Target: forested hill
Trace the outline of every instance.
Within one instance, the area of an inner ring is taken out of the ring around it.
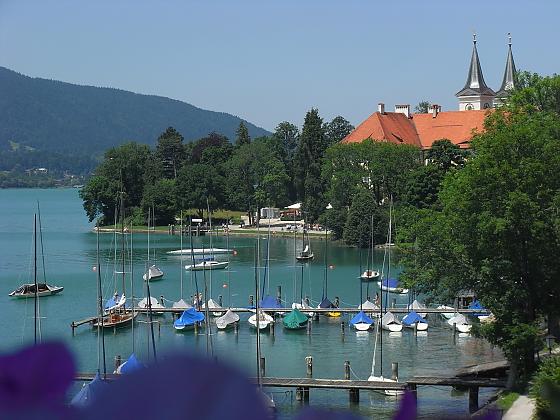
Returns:
[[[176,128],[187,141],[198,139],[213,131],[220,133],[233,140],[241,119],[226,113],[204,110],[183,102],[163,97],[144,95],[116,89],[75,85],[68,83],[25,76],[0,66],[0,154],[15,150],[20,157],[25,150],[36,154],[98,157],[108,148],[131,140],[154,145],[159,135],[169,126]],[[265,130],[246,122],[251,137],[270,134]]]

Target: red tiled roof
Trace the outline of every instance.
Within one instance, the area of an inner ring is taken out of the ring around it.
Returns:
[[[369,138],[376,141],[386,141],[394,143],[415,145],[424,149],[430,148],[433,142],[444,138],[449,140],[463,148],[468,148],[474,131],[480,132],[484,130],[484,119],[490,110],[473,110],[469,111],[453,111],[439,112],[435,118],[431,113],[419,114],[413,114],[411,118],[407,118],[404,114],[387,112],[383,114],[377,112],[371,115],[343,140],[344,143],[360,142]]]

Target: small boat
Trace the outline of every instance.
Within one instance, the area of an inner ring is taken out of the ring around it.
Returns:
[[[381,376],[377,376],[371,375],[368,379],[368,381],[375,382],[396,383],[399,381],[395,380]],[[382,391],[384,392],[384,394],[388,396],[396,396],[404,394],[404,391],[398,390],[394,390],[386,389]]]
[[[478,318],[480,322],[488,322],[489,318],[493,314],[484,312],[479,312],[481,313],[476,313],[470,314],[473,316]],[[481,304],[479,300],[475,299],[468,307],[468,309],[481,310],[487,311],[486,310],[486,308]]]
[[[309,321],[308,317],[301,312],[297,309],[293,309],[293,310],[283,317],[282,321],[285,328],[289,330],[295,330],[302,329],[306,328],[307,324]]]
[[[363,302],[360,307],[362,311],[364,311],[367,315],[371,317],[373,316],[378,318],[381,316],[379,311],[380,307],[368,299],[365,299],[367,300]]]
[[[468,323],[466,317],[462,314],[455,313],[457,314],[448,320],[447,321],[448,325],[453,328],[454,327],[461,333],[469,333],[472,327],[472,325]]]
[[[405,294],[408,293],[408,289],[401,287],[398,280],[393,278],[389,279],[386,279],[382,281],[384,282],[379,281],[377,282],[382,291],[387,291],[391,293]]]
[[[296,260],[300,262],[304,262],[313,260],[314,256],[313,252],[310,251],[309,246],[310,245],[306,245],[304,249],[297,255],[296,256]]]
[[[258,327],[259,330],[262,330],[266,328],[272,323],[274,322],[274,320],[271,316],[266,313],[259,310]],[[256,329],[257,327],[257,315],[255,312],[255,314],[250,317],[249,317],[248,321],[251,326]]]
[[[216,317],[218,317],[224,314],[223,307],[222,307],[215,301],[211,298],[212,299],[209,299],[207,303],[209,311],[211,311],[212,315]],[[206,309],[206,303],[202,303],[202,310]],[[217,310],[221,310],[222,311],[217,311]]]
[[[192,249],[183,249],[171,251],[168,251],[167,254],[174,255],[192,255],[225,254],[231,253],[234,251],[230,249],[214,248],[196,248]]]
[[[326,296],[317,307],[319,309],[323,309],[336,308],[336,307]],[[341,312],[334,311],[330,311],[330,312],[323,313],[325,316],[330,317],[339,317],[341,316]]]
[[[185,300],[181,299],[178,301],[173,303],[172,308],[176,309],[180,309],[185,310],[192,308],[192,305],[188,304]]]
[[[423,309],[427,309],[427,306],[415,299],[411,304],[407,306],[408,310],[417,312],[422,318],[425,318],[427,314],[424,312],[422,312]]]
[[[231,327],[237,322],[238,322],[240,318],[239,315],[233,312],[229,309],[228,309],[226,313],[222,316],[216,319],[216,324],[218,329],[221,330],[225,330]]]
[[[428,328],[428,324],[426,320],[419,314],[413,310],[402,318],[402,323],[405,327],[410,328],[416,328],[417,331],[426,331]]]
[[[443,310],[447,310],[451,311],[449,312],[440,313],[444,318],[449,319],[453,318],[455,314],[455,308],[450,306],[443,305],[440,305],[436,308],[438,309]]]
[[[363,310],[359,312],[350,320],[350,326],[354,327],[357,331],[367,331],[374,323],[374,322]]]
[[[200,262],[193,265],[186,265],[184,270],[193,271],[212,270],[223,269],[227,267],[228,266],[228,262],[227,261],[223,262],[221,262],[213,260],[209,260],[207,261],[205,260]]]
[[[302,299],[301,303],[292,303],[292,309],[297,309],[299,310],[307,316],[309,317],[313,317],[314,313],[311,306],[303,299]]]
[[[282,309],[283,307],[277,298],[267,295],[267,296],[263,298],[259,304],[259,308],[267,311],[272,312],[269,310],[278,309]]]
[[[113,374],[128,374],[145,368],[145,365],[139,361],[136,357],[134,353],[132,353],[127,360],[117,367]]]
[[[38,283],[36,288],[35,284],[24,284],[19,287],[15,290],[8,294],[10,297],[19,298],[34,298],[37,289],[37,296],[42,297],[57,294],[63,291],[63,286],[55,286],[49,285],[45,283]]]
[[[151,309],[153,314],[156,315],[162,315],[165,313],[161,312],[158,312],[158,310],[166,308],[154,297],[152,295],[150,298]],[[146,298],[142,298],[138,303],[138,307],[142,309],[148,309],[148,299]]]
[[[93,404],[100,393],[110,385],[101,379],[99,372],[98,371],[92,381],[83,385],[81,389],[71,400],[70,405],[74,407],[84,408],[89,406]]]
[[[381,319],[381,327],[386,330],[392,332],[398,332],[402,331],[402,324],[396,317],[392,312],[389,311],[385,313]]]
[[[108,314],[110,311],[118,309],[122,307],[123,307],[126,302],[126,296],[123,294],[119,296],[118,293],[114,292],[116,293],[109,299],[107,301],[105,305],[105,314]]]
[[[360,275],[360,279],[364,281],[375,281],[379,279],[380,274],[378,271],[374,270],[366,270]]]
[[[144,281],[148,280],[153,281],[161,279],[164,275],[164,272],[155,265],[151,265],[153,266],[150,266],[147,273],[144,273],[143,277]]]
[[[176,331],[181,331],[188,330],[194,328],[195,323],[204,321],[205,317],[203,313],[199,312],[191,307],[183,312],[181,316],[176,320],[174,321],[173,325]]]
[[[107,328],[112,328],[125,327],[131,325],[134,319],[138,314],[138,312],[126,312],[116,310],[118,311],[113,311],[105,315],[101,318],[97,318],[92,324],[94,328],[100,327]]]

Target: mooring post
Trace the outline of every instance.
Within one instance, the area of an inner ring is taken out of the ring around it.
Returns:
[[[417,385],[415,384],[408,384],[407,386],[407,390],[410,392],[414,399],[416,406],[417,398]]]
[[[415,322],[414,325],[413,332],[414,330],[414,335],[417,336],[417,330],[418,322]]]
[[[359,401],[359,389],[355,388],[351,388],[350,390],[349,388],[349,399],[350,403],[358,403]],[[344,379],[346,380],[350,380],[350,361],[345,361],[344,364],[345,370],[345,374]]]
[[[312,326],[312,320],[310,320],[312,319],[308,320],[307,325],[307,335],[310,335],[311,334]]]
[[[265,371],[266,364],[265,357],[261,357],[260,360],[260,371],[261,377],[265,377],[265,375],[266,369]]]
[[[237,322],[234,322],[234,331],[237,335],[238,334],[239,326],[239,321],[235,321]]]
[[[350,378],[350,361],[345,361],[344,364],[345,371],[344,378],[345,380],[349,380]]]
[[[281,285],[278,285],[277,288],[277,299],[278,303],[281,303],[282,293],[282,289]]]
[[[194,325],[194,333],[195,335],[198,334],[198,322],[195,322]]]
[[[398,381],[398,362],[392,362],[391,365],[391,379],[395,381]]]
[[[470,388],[469,386],[469,412],[472,413],[478,410],[478,401],[479,387],[475,386],[471,386]]]
[[[310,304],[309,298],[307,295],[304,300],[308,307]]]
[[[457,330],[456,323],[453,323],[453,334],[455,337]]]
[[[343,320],[341,323],[341,333],[343,337],[345,334],[345,324]]]
[[[318,312],[314,312],[314,316],[313,320],[317,322],[319,321],[319,314]]]
[[[218,298],[218,303],[221,308],[223,303],[223,299],[222,295],[219,295]]]
[[[122,364],[122,359],[121,355],[117,355],[116,357],[115,355],[115,369],[113,370],[117,371],[118,367]]]
[[[254,297],[253,295],[249,295],[249,306],[252,307],[254,306]]]
[[[305,357],[306,365],[306,374],[308,378],[312,377],[313,365],[313,357],[311,356],[307,356]]]
[[[274,336],[275,334],[275,322],[271,322],[269,325],[271,335]]]
[[[156,321],[158,324],[158,337],[161,337],[161,322],[157,321]]]
[[[396,298],[393,298],[392,303],[392,308],[395,308],[396,306]]]
[[[160,302],[162,306],[166,306],[165,305],[164,301],[165,303],[164,295],[160,295]]]
[[[334,302],[333,303],[336,308],[338,308],[340,305],[340,300],[338,296],[335,296]]]

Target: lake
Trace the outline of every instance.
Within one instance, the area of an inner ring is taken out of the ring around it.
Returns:
[[[96,235],[86,217],[76,189],[0,189],[0,327],[1,336],[0,349],[3,353],[32,342],[34,330],[34,300],[14,300],[7,294],[21,284],[33,281],[33,216],[40,201],[46,278],[49,284],[64,286],[64,291],[59,295],[40,299],[41,331],[43,340],[62,339],[74,352],[79,370],[92,372],[97,369],[98,332],[85,324],[72,333],[70,323],[96,314],[97,282],[94,268],[96,260]],[[375,333],[358,333],[348,328],[348,318],[321,318],[319,322],[314,322],[311,335],[302,332],[287,332],[277,323],[274,337],[269,333],[262,334],[261,341],[267,376],[304,377],[306,372],[305,356],[312,355],[314,378],[344,378],[344,361],[350,361],[354,379],[367,379],[371,369]],[[391,362],[399,362],[399,376],[403,379],[415,375],[446,375],[465,365],[502,359],[501,353],[486,342],[470,336],[455,336],[432,315],[428,334],[414,336],[410,330],[394,335],[383,332],[383,373],[390,377]],[[312,238],[311,246],[315,254],[314,261],[303,266],[303,292],[316,306],[324,293],[325,270],[328,274],[328,296],[331,301],[338,295],[342,306],[359,306],[361,293],[365,300],[367,285],[359,281],[360,259],[365,266],[367,250],[362,251],[329,242],[327,264],[330,268],[324,269],[325,241]],[[214,301],[221,295],[225,306],[246,306],[255,290],[254,261],[256,238],[230,235],[230,247],[237,251],[230,257],[230,269],[205,274]],[[290,238],[271,238],[269,246],[265,228],[260,238],[261,266],[265,267],[265,257],[269,254],[269,281],[264,290],[274,297],[280,285],[285,306],[299,299],[301,291],[301,264],[294,264],[294,241]],[[167,251],[179,249],[180,237],[154,233],[150,238],[157,264],[166,274],[161,281],[151,282],[151,295],[164,297],[168,306],[181,297],[181,274],[183,270],[183,297],[187,300],[195,293],[196,285],[203,291],[204,274],[198,271],[196,282],[189,272],[182,269],[180,257],[167,255]],[[235,364],[254,377],[256,335],[249,327],[246,315],[241,315],[239,334],[212,330],[211,339],[214,355],[220,360]],[[113,369],[115,354],[127,358],[133,350],[141,360],[149,361],[148,338],[149,328],[144,315],[139,315],[134,327],[106,334],[107,367]],[[452,393],[449,387],[419,387],[419,413],[421,417],[468,414],[468,397],[466,393]],[[207,342],[205,334],[175,333],[171,313],[157,319],[155,330],[157,348],[160,354],[172,351],[207,353]],[[104,297],[110,296],[121,283],[114,273],[114,234],[104,233],[100,235],[102,281]],[[366,417],[389,418],[397,404],[394,398],[362,391],[359,404],[351,409]],[[133,234],[133,250],[134,296],[145,297],[141,276],[144,271],[147,251],[147,234]],[[310,405],[345,409],[349,407],[347,391],[311,390]],[[299,407],[294,394],[273,389],[273,396],[279,408],[279,418],[288,418]],[[194,239],[194,247],[209,247],[210,236]],[[226,237],[212,237],[213,247],[226,247]],[[405,295],[389,295],[400,306],[409,302]],[[375,250],[375,266],[381,267],[384,250]],[[481,388],[480,397],[481,405],[492,392]],[[378,286],[370,284],[369,296],[374,296]],[[346,322],[345,335],[341,333],[341,321]],[[43,279],[43,269],[38,267],[39,282]],[[399,266],[390,269],[398,275]],[[264,275],[264,268],[260,270],[261,281]],[[183,265],[190,262],[184,257]]]

